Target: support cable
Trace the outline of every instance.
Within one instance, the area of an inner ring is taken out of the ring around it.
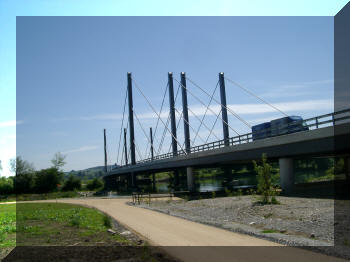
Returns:
[[[124,160],[125,156],[124,158],[124,153],[125,149],[123,145],[122,154],[121,161],[120,162],[120,166],[123,166]],[[125,164],[126,164],[126,163],[125,162]]]
[[[158,152],[157,150],[157,155],[159,155],[163,146],[163,144],[165,137],[166,133],[166,129],[165,128],[162,136],[161,143],[160,145],[159,143]],[[178,86],[175,97],[174,102],[174,104],[176,104],[177,98],[179,93],[180,87],[181,86]],[[170,117],[170,111],[169,113],[166,124],[167,126],[169,125]],[[170,143],[170,147],[171,149],[171,145]],[[178,128],[178,125],[177,126]]]
[[[188,110],[200,121],[199,117],[188,107]],[[210,131],[210,129],[206,124],[205,125],[203,121],[203,123],[204,127],[209,131]],[[215,134],[213,135],[217,138],[216,139],[220,140],[219,136],[218,138]],[[202,142],[204,142],[204,141],[201,137]]]
[[[169,83],[167,83],[163,97],[160,110],[159,115],[161,116],[162,111],[166,95],[167,91],[168,91],[168,87]],[[156,136],[159,122],[159,118],[158,117],[157,121],[153,137],[155,138]]]
[[[188,124],[192,131],[195,132],[195,130],[189,123],[189,122],[184,119],[185,123]],[[197,116],[196,116],[192,110],[188,107],[187,108],[194,116],[199,117]],[[198,135],[198,136],[202,141],[204,144],[204,139]],[[177,111],[176,107],[175,110]],[[199,120],[200,122],[200,119]]]
[[[149,100],[144,94],[140,88],[139,89],[138,85],[134,79],[131,80],[134,82],[135,86],[137,89],[145,99],[151,108],[154,112],[155,113],[160,117],[154,108]],[[160,120],[167,129],[168,131],[174,139],[179,146],[180,146],[181,150],[185,151],[184,150],[182,146],[178,141],[177,139],[171,131],[167,128],[165,124],[161,118],[159,118]],[[186,151],[185,154],[187,154]]]
[[[135,142],[134,140],[135,147],[137,152],[138,152],[139,160],[139,161],[142,160],[142,155],[139,148]]]
[[[216,117],[216,119],[213,126],[212,127],[208,136],[206,139],[205,144],[208,143],[209,138],[214,129],[220,114],[221,114],[222,109],[220,109],[219,113]]]
[[[218,87],[219,81],[218,81],[214,90],[210,98],[210,100],[208,104],[204,114],[202,118],[199,126],[197,130],[196,135],[195,135],[193,144],[195,144],[195,141],[197,137],[203,122],[205,118],[208,111],[208,107],[210,107],[212,101],[216,91]]]
[[[205,103],[195,95],[187,88],[180,83],[191,95],[205,107],[206,107]],[[238,135],[239,135],[239,133],[229,125],[226,121],[221,118],[223,117],[220,117],[221,120],[226,124],[227,124],[228,127]],[[209,107],[208,106],[208,110],[215,115],[217,114]],[[178,82],[179,83],[175,77],[174,80]]]
[[[162,148],[166,133],[166,128],[164,128],[160,143],[159,142],[157,153],[158,156]],[[167,119],[166,125],[168,128],[168,126],[170,122],[170,112]]]
[[[121,140],[123,129],[124,121],[126,106],[127,95],[127,91],[126,89],[125,100],[124,98],[123,114],[121,127],[120,132],[118,147],[117,156],[117,163],[119,163],[119,156],[120,148]]]
[[[255,94],[251,91],[234,81],[226,77],[223,77],[226,79],[234,85],[235,85],[243,90],[249,94],[253,96],[264,103],[268,105],[274,109],[278,111],[282,114],[286,116],[289,116],[281,110],[269,103],[265,100]]]
[[[234,116],[239,120],[244,123],[247,127],[251,128],[251,125],[247,122],[241,117],[231,109],[228,107],[221,104],[222,103],[217,100],[217,99],[214,98],[212,99],[223,107],[225,108]],[[206,91],[193,81],[187,77],[185,78],[187,79],[194,85],[198,88],[204,93],[208,96],[210,97],[210,93],[209,95]]]
[[[177,123],[176,128],[178,130],[179,125],[182,118],[183,117],[183,113],[181,112],[179,119]],[[172,144],[170,144],[168,151],[168,153],[170,153]]]
[[[148,136],[141,123],[135,111],[134,110],[134,115],[143,132],[143,133],[145,136],[148,142],[147,147],[148,149],[148,145],[152,143],[151,142]]]

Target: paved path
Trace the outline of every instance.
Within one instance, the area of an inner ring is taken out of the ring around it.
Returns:
[[[87,206],[94,207],[110,215],[126,227],[148,239],[151,245],[160,246],[172,255],[184,261],[204,261],[224,262],[228,261],[247,262],[262,262],[281,261],[285,262],[304,261],[316,261],[320,262],[339,261],[346,261],[339,259],[297,248],[280,246],[276,243],[233,232],[171,216],[157,212],[124,204],[131,200],[125,199],[61,199],[57,202],[80,204]]]

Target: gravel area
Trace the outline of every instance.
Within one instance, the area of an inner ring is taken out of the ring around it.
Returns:
[[[144,202],[138,206],[197,222],[215,226],[236,232],[247,234],[266,239],[290,246],[309,247],[314,250],[318,250],[325,253],[350,258],[350,252],[341,248],[334,248],[334,224],[334,204],[334,200],[330,199],[319,199],[295,197],[286,197],[280,196],[276,199],[281,203],[277,205],[262,205],[257,203],[256,197],[252,196],[238,196],[188,201],[181,200],[165,201],[160,201],[152,200],[150,205]]]
[[[264,205],[258,204],[256,199],[251,196],[242,196],[240,197],[228,197],[187,201],[151,201],[151,204],[143,203],[140,206],[199,222],[209,224],[236,231],[246,231],[252,234],[276,239],[279,242],[285,242],[290,245],[307,245],[316,246],[333,245],[334,237],[334,201],[327,199],[293,198],[291,197],[276,197],[280,204],[276,205]],[[281,237],[285,241],[279,241]]]

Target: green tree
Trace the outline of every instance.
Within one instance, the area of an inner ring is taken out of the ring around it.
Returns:
[[[24,160],[19,156],[17,156],[17,157],[10,160],[10,168],[11,172],[15,174],[14,181],[14,186],[15,192],[19,194],[24,193],[30,193],[33,191],[34,185],[34,174],[35,170],[33,164],[30,163],[25,160]]]
[[[14,185],[15,191],[17,194],[28,193],[32,193],[34,189],[35,183],[35,177],[34,173],[20,173],[22,174],[17,174],[14,178]]]
[[[272,181],[273,181],[272,166],[267,162],[267,158],[265,153],[262,156],[262,161],[261,165],[257,164],[257,162],[253,160],[254,169],[257,174],[258,186],[257,184],[258,190],[258,192],[262,195],[261,200],[262,203],[265,204],[273,203],[277,203],[275,196],[276,195],[276,191],[274,187]]]
[[[100,189],[104,186],[104,184],[101,179],[97,178],[94,178],[94,179],[88,182],[86,186],[87,189],[92,191]]]
[[[14,194],[14,185],[13,180],[12,178],[0,177],[0,195],[7,195]]]
[[[0,170],[1,172],[3,168],[2,169],[2,164],[0,159]],[[1,173],[0,171],[0,176],[1,174]]]
[[[53,167],[57,169],[58,170],[59,170],[66,164],[65,160],[66,156],[59,152],[56,152],[52,160],[51,161],[52,165],[53,163]]]
[[[62,191],[69,191],[80,190],[81,188],[81,179],[75,176],[71,175],[70,175],[66,181],[65,180],[64,184],[62,188]]]
[[[10,166],[11,172],[15,173],[16,175],[23,174],[33,173],[35,170],[33,164],[30,163],[25,160],[24,160],[19,156],[18,156],[15,158],[10,160]]]
[[[35,191],[38,193],[47,193],[57,191],[57,189],[63,179],[64,174],[54,167],[50,168],[41,170],[36,172],[35,179]]]

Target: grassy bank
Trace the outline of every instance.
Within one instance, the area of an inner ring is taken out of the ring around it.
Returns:
[[[16,243],[16,205],[14,204],[3,204],[5,205],[0,205],[0,260],[4,257],[15,247]]]
[[[55,192],[40,194],[19,194],[16,196],[16,200],[19,201],[25,201],[42,200],[46,200],[62,198],[70,198],[77,197],[81,196],[77,193],[79,192],[73,191],[64,192],[58,191],[60,192]]]
[[[107,229],[111,228],[112,224],[110,218],[104,214],[94,209],[74,205],[59,203],[26,203],[24,204],[17,204],[17,245],[32,245],[36,246],[47,245],[58,245],[62,246],[77,245],[90,245],[131,244],[124,238],[116,233],[114,235],[107,233]]]
[[[0,205],[0,248],[6,247],[10,247],[15,246],[16,242],[15,240],[16,238],[16,205],[14,204],[7,204],[5,205]]]
[[[13,261],[36,258],[36,261],[68,261],[73,258],[84,259],[81,261],[110,261],[115,258],[128,259],[135,259],[138,261],[165,261],[170,262],[174,261],[156,249],[150,247],[136,235],[128,231],[122,226],[118,224],[115,225],[110,217],[103,213],[95,209],[70,204],[58,203],[18,203],[16,204],[10,204],[0,205],[0,260],[6,256],[15,247],[14,251],[9,255]],[[50,260],[54,258],[57,260]]]

